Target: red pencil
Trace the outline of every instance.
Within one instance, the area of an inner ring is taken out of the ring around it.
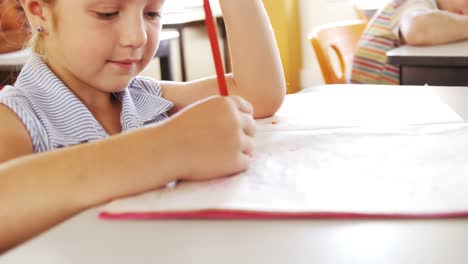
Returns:
[[[217,78],[220,94],[222,96],[228,96],[227,84],[226,82],[224,69],[221,57],[218,39],[216,27],[209,0],[204,0],[204,7],[206,19],[206,25],[213,55],[216,70]]]

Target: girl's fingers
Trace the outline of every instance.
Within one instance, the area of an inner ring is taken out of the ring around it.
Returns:
[[[254,145],[253,139],[250,137],[245,137],[245,139],[243,145],[242,154],[249,156],[251,158],[253,157]]]
[[[240,153],[237,158],[237,164],[239,167],[239,172],[242,171],[246,170],[249,166],[250,162],[251,164],[252,157],[246,154]]]
[[[247,101],[238,96],[231,96],[230,98],[236,105],[239,110],[240,111],[244,113],[248,114],[252,116],[253,114],[253,106]]]
[[[244,113],[240,115],[241,122],[241,126],[244,134],[250,137],[254,137],[256,133],[256,129],[255,122],[251,115],[249,115]]]

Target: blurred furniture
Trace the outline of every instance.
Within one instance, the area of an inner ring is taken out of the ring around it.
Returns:
[[[171,10],[166,11],[163,15],[163,29],[174,29],[180,34],[178,39],[182,81],[188,81],[185,59],[184,38],[184,31],[187,27],[194,26],[204,26],[205,22],[205,14],[202,6],[195,6],[193,7]],[[229,51],[228,42],[223,19],[220,10],[213,8],[214,16],[216,17],[219,34],[223,41],[225,67],[226,71],[230,71]]]
[[[353,5],[353,8],[355,12],[358,19],[361,20],[368,22],[370,21],[374,14],[375,14],[376,10],[370,10],[372,11],[367,10],[359,9],[359,7],[355,5]]]
[[[379,9],[383,7],[387,4],[389,0],[351,0],[353,7],[358,18],[367,21],[371,20],[374,15],[376,14]]]
[[[327,24],[315,28],[309,36],[312,45],[317,57],[325,83],[328,84],[342,84],[349,83],[352,61],[358,42],[368,22],[361,20],[348,20],[340,22]],[[338,61],[339,67],[338,72],[335,70],[334,58]]]
[[[179,39],[179,33],[174,30],[163,30],[161,33],[159,47],[155,56],[155,57],[159,58],[160,65],[161,71],[161,80],[173,81],[174,79],[172,71],[171,47],[171,40],[175,39]]]
[[[6,85],[13,85],[22,67],[27,61],[32,53],[31,49],[28,48],[17,51],[6,53],[0,54],[0,89]]]
[[[387,59],[389,63],[400,66],[400,85],[420,85],[455,86],[468,86],[468,41],[464,42],[460,42],[434,46],[415,46],[405,45],[387,52]]]
[[[363,20],[369,22],[378,10],[379,9],[363,9],[356,5],[353,5],[353,8],[358,18],[358,19]]]

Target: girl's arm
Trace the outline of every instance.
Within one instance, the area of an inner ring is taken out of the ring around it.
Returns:
[[[149,144],[159,142],[164,148],[166,143],[153,138],[147,130],[134,133],[130,136],[117,136],[107,140],[54,151],[46,153],[23,156],[32,153],[32,143],[19,120],[5,111],[0,111],[0,119],[2,123],[0,130],[0,160],[11,160],[0,164],[0,253],[41,232],[75,214],[87,208],[104,202],[109,199],[132,193],[152,187],[162,186],[171,180],[169,176],[173,176],[170,166],[169,153],[164,153],[156,147],[144,148],[137,142],[145,142]],[[150,133],[164,137],[165,131],[151,131]],[[151,155],[152,166],[148,166],[148,159]],[[136,175],[148,177],[139,177],[135,182]],[[19,156],[24,157],[13,160],[12,159]],[[7,129],[3,124],[9,125]]]
[[[241,96],[252,104],[254,108],[254,117],[258,118],[270,116],[279,108],[284,98],[286,86],[279,53],[269,19],[263,6],[261,0],[221,0],[221,6],[226,27],[232,58],[232,74],[226,75],[230,94]],[[164,97],[175,102],[175,112],[196,101],[219,93],[215,77],[184,83],[164,82],[162,86]]]
[[[99,205],[112,199],[139,193],[161,187],[170,182],[178,179],[201,180],[226,176],[245,170],[251,158],[253,145],[254,125],[251,106],[241,98],[231,97],[211,97],[193,105],[157,126],[149,127],[115,136],[105,140],[38,154],[32,154],[32,144],[26,130],[15,114],[0,104],[0,175],[0,253],[24,241],[79,212],[93,206]]]

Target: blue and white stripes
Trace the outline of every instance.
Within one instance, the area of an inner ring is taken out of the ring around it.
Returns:
[[[34,54],[30,60],[23,68],[14,86],[8,86],[0,92],[0,102],[13,110],[23,122],[30,134],[35,152],[40,152],[49,150],[107,138],[109,136],[87,108],[48,67],[39,55]],[[173,103],[162,98],[162,92],[159,83],[154,79],[142,77],[137,77],[130,82],[129,86],[116,96],[122,101],[121,123],[123,131],[128,131],[161,121],[168,117],[167,112],[172,108]]]

